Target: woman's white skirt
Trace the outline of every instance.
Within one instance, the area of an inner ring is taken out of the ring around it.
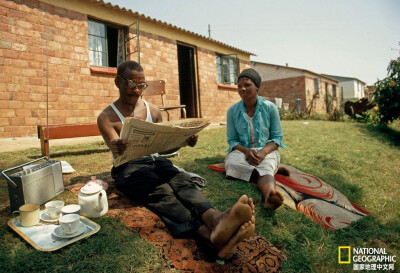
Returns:
[[[225,160],[225,164],[226,176],[232,177],[249,182],[252,172],[256,169],[260,176],[270,175],[273,176],[276,174],[280,161],[280,154],[278,149],[267,155],[263,161],[257,166],[250,165],[246,159],[245,154],[237,150],[232,151],[226,156]]]

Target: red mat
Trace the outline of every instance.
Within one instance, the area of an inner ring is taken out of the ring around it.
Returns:
[[[255,235],[245,240],[239,244],[235,255],[223,265],[219,264],[215,261],[216,256],[203,244],[192,239],[179,239],[173,238],[159,217],[144,207],[136,204],[116,191],[111,185],[107,191],[109,206],[109,210],[106,214],[121,221],[130,229],[136,232],[156,247],[175,267],[183,272],[271,272],[279,272],[281,269],[281,264],[286,258],[283,254],[263,237],[259,235]],[[77,195],[84,184],[75,184],[65,187]]]
[[[300,171],[295,168],[281,163],[279,167],[284,167],[290,171],[290,176],[286,176],[279,174],[274,175],[277,182],[277,189],[284,197],[284,204],[295,210],[301,211],[310,217],[314,221],[318,223],[326,229],[337,229],[346,227],[355,221],[371,213],[360,208],[339,191],[317,177]],[[224,163],[220,163],[207,166],[208,168],[221,173],[225,173]]]

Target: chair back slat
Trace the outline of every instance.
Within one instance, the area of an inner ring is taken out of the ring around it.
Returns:
[[[165,95],[165,81],[163,80],[157,80],[155,81],[148,81],[148,86],[143,93],[143,96],[162,95]]]

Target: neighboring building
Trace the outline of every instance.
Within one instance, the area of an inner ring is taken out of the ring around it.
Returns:
[[[37,124],[46,124],[48,115],[48,124],[80,124],[95,123],[98,115],[106,106],[118,98],[118,91],[114,84],[117,64],[126,59],[139,60],[145,70],[147,80],[166,80],[166,105],[187,104],[187,117],[201,117],[208,118],[213,122],[222,122],[226,120],[226,110],[239,99],[236,88],[237,72],[250,66],[250,57],[251,53],[143,15],[100,0],[39,1],[35,0],[0,0],[0,129],[0,137],[13,137],[35,135]],[[161,106],[161,98],[147,97],[144,92],[144,98]],[[173,110],[170,119],[180,119],[180,110]]]
[[[283,103],[289,103],[289,109],[292,110],[296,107],[296,99],[301,99],[301,111],[311,113],[326,113],[340,107],[340,102],[338,88],[338,81],[316,73],[312,72],[308,70],[272,64],[256,62],[252,62],[252,67],[259,72],[262,79],[262,84],[259,91],[259,95],[266,97],[274,102],[276,98],[281,98]]]
[[[341,93],[343,100],[358,100],[364,97],[365,97],[365,82],[362,81],[356,78],[346,77],[336,76],[332,75],[322,74],[323,75],[330,78],[337,80],[339,83],[339,89]]]

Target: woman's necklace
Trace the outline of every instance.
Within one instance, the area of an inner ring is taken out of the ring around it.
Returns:
[[[253,106],[255,107],[246,107],[246,112],[249,117],[253,117],[255,112],[255,108],[257,107]]]
[[[257,100],[254,101],[253,98],[251,101],[244,101],[244,105],[246,110],[246,112],[249,117],[253,117],[254,115],[257,103]],[[250,105],[246,105],[246,102],[249,104]]]

